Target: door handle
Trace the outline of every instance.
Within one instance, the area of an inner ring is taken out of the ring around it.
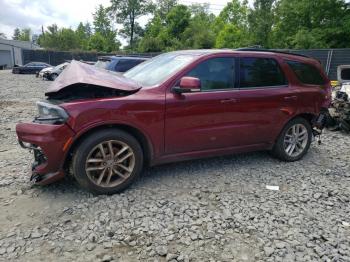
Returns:
[[[220,101],[220,102],[224,104],[225,103],[236,103],[238,100],[234,98],[227,98],[229,99],[224,99]]]
[[[287,96],[283,98],[285,99],[283,100],[288,101],[295,101],[299,98],[296,96]]]

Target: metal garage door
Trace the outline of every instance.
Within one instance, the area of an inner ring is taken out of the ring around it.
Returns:
[[[11,52],[7,50],[0,50],[0,66],[4,65],[5,64],[8,66],[6,67],[11,67],[12,63],[11,62]]]

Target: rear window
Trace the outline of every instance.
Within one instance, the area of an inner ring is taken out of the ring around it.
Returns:
[[[287,84],[286,78],[283,73],[276,60],[269,58],[240,58],[240,87],[243,88],[266,87],[282,86]]]
[[[301,83],[305,84],[314,85],[321,85],[325,83],[325,81],[322,76],[318,69],[315,66],[308,64],[295,61],[287,61],[287,63],[291,68],[294,72]]]
[[[115,69],[115,71],[120,72],[125,72],[137,65],[144,61],[143,60],[135,59],[136,60],[128,59],[122,59],[116,64]]]
[[[341,69],[341,79],[344,80],[350,80],[350,68],[345,68]]]

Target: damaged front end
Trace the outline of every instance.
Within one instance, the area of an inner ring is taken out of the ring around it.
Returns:
[[[31,179],[34,183],[42,185],[48,184],[56,181],[64,177],[65,173],[65,160],[68,154],[70,147],[75,139],[76,134],[69,122],[75,118],[72,115],[63,105],[66,103],[73,103],[77,100],[84,100],[110,98],[130,95],[138,91],[140,87],[137,83],[122,77],[121,75],[111,73],[107,71],[98,69],[90,65],[84,64],[73,60],[70,64],[51,85],[46,93],[47,99],[48,100],[37,102],[38,114],[31,123],[20,123],[16,125],[16,131],[19,143],[22,147],[33,152],[34,158]]]

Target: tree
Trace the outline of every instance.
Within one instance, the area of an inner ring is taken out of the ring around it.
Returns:
[[[246,31],[243,30],[236,25],[234,24],[226,24],[222,30],[221,29],[216,39],[216,44],[214,45],[218,48],[237,48],[247,46],[251,45],[250,44],[249,38],[247,38]]]
[[[80,22],[75,32],[78,39],[80,48],[84,50],[88,49],[87,48],[87,46],[88,38],[91,36],[88,36],[86,30],[85,25],[81,22]]]
[[[28,41],[30,41],[31,35],[31,29],[29,28],[25,28],[21,30],[19,28],[15,28],[13,38],[12,36],[13,40]]]
[[[320,48],[325,47],[331,48],[338,47],[344,47],[348,46],[350,36],[349,31],[348,22],[350,18],[349,7],[347,3],[343,0],[320,0],[316,1],[300,0],[281,0],[276,3],[275,22],[272,32],[272,46],[282,48],[294,48],[297,46],[303,49],[303,43],[305,44],[304,48],[311,46]]]
[[[181,35],[189,25],[191,16],[191,13],[188,7],[184,5],[178,5],[173,8],[170,11],[166,17],[166,25],[168,34],[173,38],[178,39],[178,41],[181,37]]]
[[[109,12],[116,22],[123,25],[123,30],[120,32],[125,36],[123,37],[129,38],[129,45],[132,50],[134,46],[135,30],[138,27],[137,20],[140,16],[145,15],[151,12],[154,7],[151,0],[111,0],[111,7],[109,8]]]
[[[93,49],[98,51],[102,51],[109,52],[119,50],[120,42],[116,40],[117,32],[114,28],[111,21],[108,16],[108,10],[101,5],[99,5],[96,11],[93,15],[94,20],[93,21],[94,30],[95,34],[93,36],[91,40],[93,44],[89,43],[89,48],[94,47]],[[99,44],[104,43],[103,47]],[[102,41],[101,37],[105,39]]]
[[[179,4],[177,0],[158,0],[156,5],[157,7],[155,14],[159,16],[162,21],[164,21],[166,17],[172,8]]]
[[[274,23],[274,12],[273,7],[275,0],[255,0],[254,5],[254,9],[251,10],[248,16],[249,26],[252,37],[255,45],[259,45],[268,48],[270,45],[271,30]]]
[[[213,48],[215,44],[215,33],[212,26],[215,20],[215,15],[209,13],[209,4],[202,5],[196,4],[189,7],[192,14],[188,27],[185,30],[183,34],[183,39],[186,48],[190,48],[201,49],[203,48],[208,49]]]
[[[233,0],[228,3],[226,7],[224,8],[216,19],[213,25],[215,31],[217,35],[215,47],[219,48],[234,48],[247,46],[252,44],[249,28],[248,16],[249,12],[248,2],[245,0],[242,3],[238,0]]]
[[[14,31],[13,38],[12,36],[13,40],[19,40],[21,33],[20,29],[19,28],[15,28]]]
[[[7,39],[6,34],[1,32],[0,33],[0,38]]]

